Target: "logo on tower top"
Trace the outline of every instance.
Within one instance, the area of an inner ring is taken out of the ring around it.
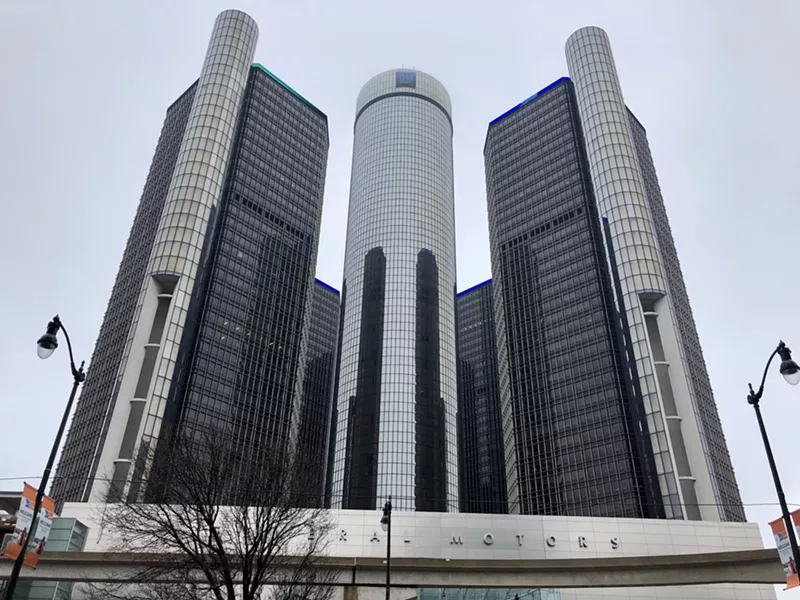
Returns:
[[[396,88],[405,87],[416,88],[416,72],[398,71],[396,74]]]

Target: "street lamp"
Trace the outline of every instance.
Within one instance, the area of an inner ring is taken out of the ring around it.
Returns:
[[[37,491],[33,512],[33,520],[31,524],[31,540],[35,535],[38,516],[41,508],[44,492],[48,482],[53,465],[78,387],[85,379],[84,362],[76,369],[70,339],[57,314],[48,324],[45,334],[37,341],[37,354],[42,360],[50,357],[58,346],[57,336],[58,330],[62,331],[67,342],[73,379],[73,384],[66,408],[39,485]],[[4,595],[5,600],[11,600],[24,562],[28,543],[26,539],[14,564]]]
[[[391,587],[390,580],[391,541],[391,516],[392,510],[391,497],[390,495],[383,508],[383,514],[380,521],[383,531],[387,532],[387,544],[386,573],[385,600],[389,600]]]
[[[794,528],[770,444],[761,413],[759,403],[763,393],[765,380],[772,360],[776,355],[780,355],[781,362],[779,370],[787,382],[792,385],[800,384],[800,367],[791,357],[791,351],[781,340],[770,356],[765,368],[761,383],[757,392],[753,390],[752,384],[749,384],[748,403],[754,407],[761,434],[782,512],[782,516],[784,521],[790,543],[795,569],[800,562],[800,552]]]

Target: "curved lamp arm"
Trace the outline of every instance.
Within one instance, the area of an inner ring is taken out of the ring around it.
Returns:
[[[771,363],[775,356],[785,349],[785,343],[781,340],[778,345],[769,358],[766,365],[758,391],[754,392],[752,384],[748,384],[750,391],[748,398],[748,402],[752,405],[758,404],[763,394],[765,382]]]
[[[80,368],[76,368],[74,360],[74,357],[70,339],[67,331],[57,314],[52,321],[64,334],[67,344],[69,353],[71,369],[74,379],[79,383],[85,381],[85,374],[83,370],[84,362],[81,363]]]

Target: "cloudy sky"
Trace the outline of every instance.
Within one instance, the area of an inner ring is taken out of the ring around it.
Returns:
[[[331,144],[317,276],[337,287],[341,282],[355,99],[362,84],[381,70],[402,66],[424,69],[446,84],[453,102],[459,288],[463,289],[490,277],[482,152],[488,121],[566,73],[563,45],[572,30],[595,24],[609,32],[626,101],[647,128],[722,419],[749,519],[763,524],[780,514],[752,410],[745,401],[747,381],[759,378],[768,355],[781,337],[800,351],[799,277],[800,195],[794,178],[800,172],[797,59],[800,36],[800,3],[795,0],[588,1],[495,0],[477,3],[436,0],[374,1],[242,0],[236,6],[255,17],[261,32],[256,58],[329,116]],[[0,436],[0,488],[14,489],[41,473],[71,384],[65,347],[45,363],[36,358],[35,343],[49,319],[58,311],[72,337],[77,357],[89,360],[167,106],[197,77],[215,14],[232,5],[218,0],[113,2],[99,1],[0,0],[0,55],[3,59],[0,105],[0,176],[4,216],[0,221],[0,402],[5,430]],[[763,410],[790,503],[800,504],[800,469],[797,440],[800,430],[800,388],[789,388],[775,370],[768,377]]]

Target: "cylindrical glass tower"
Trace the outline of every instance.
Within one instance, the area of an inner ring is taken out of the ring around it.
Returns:
[[[336,406],[335,449],[331,499],[334,508],[375,509],[390,495],[395,509],[434,511],[457,510],[456,378],[454,306],[456,277],[451,112],[449,95],[440,82],[425,73],[411,70],[391,70],[375,76],[361,90],[357,102],[343,291],[344,314],[338,396]]]

